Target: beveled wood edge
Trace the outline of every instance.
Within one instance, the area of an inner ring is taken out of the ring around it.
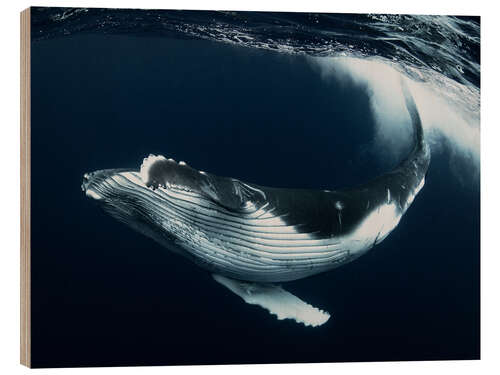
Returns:
[[[21,12],[20,19],[21,36],[20,47],[20,81],[21,85],[20,92],[20,185],[20,226],[21,230],[20,245],[20,295],[21,299],[20,304],[20,363],[31,368],[31,254],[31,206],[30,202],[31,190],[31,185],[30,181],[31,173],[31,135],[30,122],[31,118],[30,109],[31,109],[30,86],[31,71],[30,66],[31,59],[30,50],[30,7]]]

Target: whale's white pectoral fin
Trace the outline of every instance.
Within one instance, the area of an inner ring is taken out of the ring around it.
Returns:
[[[330,317],[329,313],[321,310],[308,304],[279,286],[271,284],[264,284],[245,282],[228,278],[217,274],[212,274],[213,278],[219,283],[223,285],[242,298],[246,303],[258,305],[268,310],[271,314],[275,314],[279,320],[288,319],[292,319],[307,326],[319,326],[327,322]]]

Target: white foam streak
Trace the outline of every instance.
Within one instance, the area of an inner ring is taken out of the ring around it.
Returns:
[[[387,156],[387,152],[391,152],[393,158],[401,156],[402,149],[411,137],[410,120],[405,106],[400,83],[401,78],[405,79],[419,111],[426,138],[434,152],[439,151],[445,145],[452,147],[452,155],[461,157],[458,162],[470,160],[475,168],[479,170],[480,138],[479,112],[480,104],[480,94],[477,88],[458,83],[435,71],[411,69],[381,58],[330,57],[332,58],[311,58],[314,64],[320,67],[320,71],[324,79],[335,78],[341,85],[352,81],[356,84],[365,85],[370,95],[370,101],[376,124],[374,144],[376,148],[383,151],[381,155]],[[443,143],[443,138],[449,141]]]

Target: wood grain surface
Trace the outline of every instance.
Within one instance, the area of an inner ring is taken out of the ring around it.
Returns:
[[[30,126],[30,72],[30,9],[28,8],[21,13],[21,42],[20,61],[21,65],[20,70],[21,93],[20,102],[21,109],[20,116],[21,121],[20,128],[20,179],[21,183],[20,190],[21,214],[20,212],[21,223],[20,254],[21,264],[20,275],[21,309],[20,326],[21,330],[20,345],[20,363],[29,367],[31,366],[31,308],[30,304],[31,294],[31,289],[30,285],[31,281],[30,226],[31,221],[30,206],[30,196],[31,150],[30,139],[31,135]]]

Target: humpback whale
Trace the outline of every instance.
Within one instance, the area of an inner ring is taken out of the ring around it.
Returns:
[[[194,169],[184,162],[178,162],[160,155],[150,155],[144,159],[140,169],[106,169],[84,174],[82,189],[87,196],[99,202],[110,215],[154,240],[175,253],[188,258],[212,274],[215,280],[251,304],[262,306],[281,319],[290,318],[309,326],[319,326],[329,320],[330,314],[305,302],[282,288],[281,283],[297,280],[330,270],[352,261],[362,255],[386,238],[397,225],[424,184],[430,160],[430,150],[425,140],[417,107],[406,85],[402,83],[406,107],[410,116],[413,130],[413,146],[406,158],[394,169],[367,182],[355,187],[329,191],[267,187]]]

